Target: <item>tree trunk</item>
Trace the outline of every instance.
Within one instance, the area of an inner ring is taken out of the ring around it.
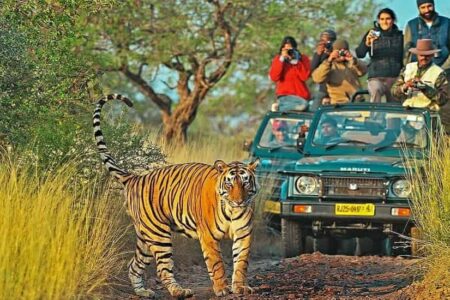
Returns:
[[[187,97],[181,98],[180,102],[171,115],[167,115],[163,116],[163,132],[164,136],[169,143],[184,144],[187,142],[187,130],[191,124],[195,119],[198,107],[206,94],[206,90],[202,96],[196,96],[195,98]]]

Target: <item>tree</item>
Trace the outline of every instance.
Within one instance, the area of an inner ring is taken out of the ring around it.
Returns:
[[[281,36],[289,32],[296,36],[300,33],[299,43],[304,46],[311,46],[313,40],[310,34],[329,27],[341,28],[365,19],[373,12],[374,5],[372,0],[365,1],[362,5],[359,1],[327,1],[313,0],[255,1],[243,0],[239,1],[205,0],[162,1],[136,0],[118,4],[97,14],[90,15],[86,20],[86,25],[90,27],[92,40],[90,45],[86,44],[87,49],[99,52],[99,71],[107,71],[120,72],[124,78],[134,83],[147,98],[160,109],[165,136],[168,140],[185,142],[188,128],[194,120],[201,104],[210,93],[228,73],[229,79],[236,81],[249,78],[245,72],[249,71],[259,76],[263,74],[261,67],[266,68],[275,44],[277,47]],[[162,84],[170,91],[160,92]],[[325,21],[334,25],[322,27]],[[243,72],[229,74],[232,69]],[[222,90],[228,91],[228,85],[223,85]],[[159,83],[149,82],[156,78]],[[227,108],[233,106],[222,103]]]
[[[217,0],[207,1],[137,1],[125,3],[113,8],[109,11],[88,20],[97,36],[103,37],[92,44],[93,48],[102,52],[101,61],[103,70],[121,72],[125,77],[139,87],[141,91],[160,109],[164,126],[164,135],[169,140],[185,142],[188,127],[193,122],[199,106],[207,94],[225,75],[233,61],[238,38],[253,15],[253,5],[247,1],[223,3]],[[152,73],[156,76],[167,76],[167,86],[176,78],[176,99],[167,94],[158,93],[154,87],[148,83],[147,77]]]

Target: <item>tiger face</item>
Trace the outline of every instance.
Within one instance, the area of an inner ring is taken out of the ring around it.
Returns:
[[[248,206],[256,195],[257,191],[259,188],[257,181],[256,182],[255,170],[259,163],[259,158],[247,165],[240,162],[234,162],[227,164],[221,160],[215,161],[214,168],[219,172],[218,187],[218,191],[221,199],[228,203],[233,208]]]

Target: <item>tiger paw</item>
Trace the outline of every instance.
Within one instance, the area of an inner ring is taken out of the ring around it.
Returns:
[[[216,290],[217,289],[214,289],[215,295],[219,297],[225,296],[230,294],[231,292],[230,287],[226,286],[224,288]]]
[[[151,298],[155,298],[155,292],[152,291],[152,290],[141,287],[142,288],[138,288],[134,289],[136,295],[142,297]]]
[[[250,287],[245,285],[233,285],[232,290],[233,294],[242,294],[246,295],[251,294],[255,291]]]
[[[190,289],[185,289],[180,286],[178,284],[174,286],[173,285],[170,289],[169,287],[169,291],[172,297],[174,297],[180,299],[188,298],[193,296],[193,291]]]

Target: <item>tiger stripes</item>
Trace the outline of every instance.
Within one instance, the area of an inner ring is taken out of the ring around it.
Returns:
[[[111,175],[124,185],[124,192],[128,208],[136,232],[137,240],[135,253],[128,265],[128,271],[132,286],[137,296],[154,297],[155,293],[145,286],[143,274],[147,265],[155,259],[157,275],[173,297],[182,298],[193,296],[192,290],[181,287],[174,278],[172,253],[172,232],[178,232],[188,237],[199,239],[202,251],[215,294],[220,297],[231,293],[247,294],[253,291],[247,284],[247,271],[251,242],[253,211],[251,203],[259,188],[255,176],[255,170],[259,163],[258,159],[248,164],[237,162],[226,163],[218,159],[213,165],[198,163],[177,164],[155,169],[142,176],[135,175],[119,167],[107,149],[100,126],[100,116],[103,105],[110,100],[119,100],[131,107],[132,103],[128,98],[114,93],[98,100],[93,116],[94,135],[101,158]],[[219,243],[224,238],[231,238],[233,242],[232,250],[233,256],[233,268],[231,289],[228,283]]]

